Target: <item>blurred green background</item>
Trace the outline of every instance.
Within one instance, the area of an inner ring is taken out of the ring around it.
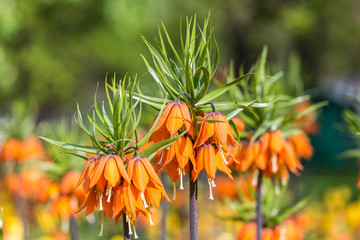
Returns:
[[[180,20],[196,13],[200,24],[210,9],[221,56],[220,68],[225,68],[231,59],[235,60],[235,67],[244,64],[246,70],[254,63],[264,44],[269,47],[269,62],[285,67],[291,53],[296,52],[300,57],[302,65],[302,75],[307,89],[312,89],[319,100],[330,100],[331,105],[324,109],[321,120],[323,126],[319,136],[313,139],[317,154],[305,172],[311,174],[320,172],[329,167],[346,173],[350,170],[355,175],[354,161],[339,161],[336,156],[350,146],[350,142],[338,129],[342,121],[340,115],[343,107],[346,91],[334,91],[339,86],[352,86],[359,76],[360,69],[358,57],[360,53],[360,2],[356,0],[321,0],[313,1],[253,0],[229,1],[203,0],[196,1],[184,0],[180,1],[150,0],[116,0],[98,1],[76,0],[0,0],[0,112],[8,112],[12,102],[17,100],[30,101],[39,108],[38,121],[73,114],[77,103],[86,109],[91,105],[97,82],[102,84],[107,74],[111,77],[115,71],[119,77],[126,73],[143,75],[147,72],[140,55],[150,56],[139,35],[141,33],[152,42],[157,33],[157,26],[164,22],[174,41],[178,45]],[[154,95],[158,94],[151,78],[148,74],[143,77],[142,88]]]

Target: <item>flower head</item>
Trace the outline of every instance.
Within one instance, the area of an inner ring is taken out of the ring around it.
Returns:
[[[157,124],[152,137],[156,143],[157,142],[163,140],[164,138],[168,138],[178,134],[179,129],[188,130],[188,134],[192,134],[192,120],[190,112],[188,107],[185,102],[177,101],[172,101],[167,104]]]

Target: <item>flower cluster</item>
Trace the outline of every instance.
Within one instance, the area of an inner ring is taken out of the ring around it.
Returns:
[[[155,171],[147,158],[143,157],[133,157],[128,160],[125,158],[121,159],[120,155],[104,155],[94,158],[90,158],[87,162],[76,186],[82,185],[85,193],[88,194],[86,199],[79,211],[86,208],[85,216],[98,209],[101,223],[100,237],[102,233],[105,212],[109,220],[113,218],[117,221],[122,215],[125,216],[129,226],[129,232],[132,233],[131,226],[140,212],[142,214],[149,219],[150,225],[154,225],[151,218],[151,206],[159,207],[159,202],[165,198],[169,200],[161,182]],[[137,238],[136,232],[134,227],[135,238]]]
[[[175,184],[180,178],[180,189],[183,190],[183,176],[186,171],[189,175],[189,159],[193,166],[192,181],[196,180],[202,170],[207,174],[208,181],[210,188],[210,199],[213,199],[212,188],[216,186],[214,182],[215,176],[218,169],[229,176],[232,179],[230,167],[226,166],[229,164],[227,160],[229,155],[231,154],[230,149],[237,147],[239,143],[233,138],[234,132],[226,118],[221,112],[209,112],[204,114],[197,122],[195,127],[199,128],[198,136],[194,136],[193,131],[193,118],[186,103],[179,101],[171,101],[165,108],[155,129],[149,140],[149,144],[158,142],[164,139],[174,137],[186,131],[185,134],[175,141],[173,145],[167,148],[156,156],[159,171],[164,168]],[[174,200],[176,195],[174,191]]]
[[[234,148],[233,156],[241,162],[238,168],[242,171],[250,170],[254,173],[253,184],[256,185],[256,180],[260,170],[263,171],[264,175],[270,177],[275,176],[282,179],[284,183],[287,181],[289,174],[289,170],[298,176],[300,170],[303,168],[300,162],[300,158],[310,159],[313,153],[313,149],[307,137],[304,133],[299,133],[291,136],[287,139],[285,138],[283,133],[279,130],[265,132],[262,137],[252,143],[251,141],[244,142],[241,149]]]

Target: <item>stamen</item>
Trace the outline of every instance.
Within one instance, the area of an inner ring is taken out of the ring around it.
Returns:
[[[285,186],[287,184],[288,180],[286,178],[282,178],[281,181],[282,185]]]
[[[277,155],[276,153],[272,153],[271,160],[272,165],[272,169],[273,173],[276,173],[278,171],[277,162],[277,158],[278,160]]]
[[[209,198],[210,200],[214,200],[213,193],[212,194],[213,182],[212,184],[213,180],[214,179],[208,178],[209,188],[210,194]]]
[[[98,193],[99,205],[99,209],[97,210],[102,211],[103,211],[102,201],[103,195],[104,194],[100,191]]]
[[[149,211],[149,221],[151,226],[155,225],[154,224],[151,217],[151,213]]]
[[[129,235],[132,235],[133,234],[131,228],[130,218],[126,215],[126,222],[128,222]]]
[[[141,192],[141,198],[144,204],[144,207],[147,208],[149,207],[146,201],[145,196],[143,192]]]
[[[226,159],[224,155],[224,153],[220,147],[220,153],[224,161],[225,165],[228,165],[229,163]]]
[[[104,225],[102,220],[101,222],[101,227],[100,231],[99,236],[103,236],[103,227]]]
[[[104,212],[102,211],[103,212],[99,212],[99,218],[101,223],[101,227],[100,231],[99,236],[103,236],[103,232],[104,222]]]
[[[174,181],[173,186],[173,196],[172,201],[175,201],[176,199],[176,184]]]
[[[252,186],[255,186],[253,187],[257,186],[258,182],[258,179],[259,171],[260,170],[256,169],[253,174],[252,179]]]
[[[134,223],[133,227],[134,231],[134,238],[137,239],[139,238],[136,232],[135,225]]]
[[[108,195],[107,202],[110,203],[110,201],[112,193],[112,187],[108,187],[106,193],[107,197]]]
[[[178,167],[178,172],[180,176],[180,188],[178,189],[183,190],[184,190],[183,183],[183,175],[184,175],[182,170],[179,168]]]
[[[162,164],[161,163],[163,159],[164,150],[163,152],[162,150],[161,154],[160,159],[158,163],[158,164]]]

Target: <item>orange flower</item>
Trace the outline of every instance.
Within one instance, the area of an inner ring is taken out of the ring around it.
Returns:
[[[194,148],[200,147],[202,145],[207,141],[210,143],[214,144],[222,151],[229,152],[228,145],[235,146],[237,145],[237,141],[233,137],[234,131],[228,122],[225,116],[220,112],[209,112],[204,115],[204,119],[212,121],[213,120],[221,122],[210,122],[202,121],[201,124],[198,137],[197,138],[194,145]]]
[[[115,189],[115,193],[113,205],[113,215],[117,222],[123,212],[126,217],[126,221],[129,225],[129,232],[131,232],[131,225],[134,225],[134,222],[138,215],[140,213],[148,219],[151,226],[153,223],[151,216],[151,210],[152,206],[159,207],[160,201],[164,201],[165,198],[170,201],[158,176],[147,158],[143,157],[132,157],[129,161],[127,167],[127,173],[131,181],[132,182],[125,182],[121,185],[120,185]],[[134,227],[135,236],[136,238],[136,232]]]
[[[288,170],[289,170],[295,174],[299,174],[298,170],[302,170],[302,166],[298,157],[309,157],[312,153],[312,148],[305,135],[298,135],[291,137],[287,141],[280,130],[274,130],[276,131],[264,133],[262,137],[251,144],[244,142],[240,151],[234,151],[233,156],[241,162],[240,167],[241,172],[249,169],[254,172],[253,184],[257,184],[256,177],[261,169],[264,173],[264,175],[270,177],[275,175],[286,181],[289,175]]]
[[[168,138],[177,135],[179,130],[183,127],[183,130],[188,130],[188,134],[192,135],[192,120],[191,115],[186,103],[179,101],[172,101],[168,103],[159,119],[158,123],[151,138],[154,142],[158,142],[164,139],[164,138]]]
[[[295,221],[291,219],[286,219],[282,224],[278,225],[274,228],[263,228],[262,231],[261,236],[261,240],[277,240],[281,239],[292,240],[301,240],[303,237]],[[256,227],[257,229],[256,223],[252,222],[248,223],[246,223],[241,229],[237,237],[238,240],[256,240]]]
[[[231,119],[234,123],[237,129],[237,130],[239,133],[244,131],[245,129],[245,124],[244,122],[240,117],[236,116],[235,117]]]
[[[84,201],[85,195],[83,188],[79,187],[75,187],[77,182],[77,179],[79,179],[81,175],[81,173],[74,171],[69,171],[69,172],[65,174],[62,178],[60,185],[60,190],[63,195],[67,195],[69,196],[74,195],[77,199],[78,202],[81,203]]]
[[[127,169],[129,177],[136,188],[140,193],[141,199],[146,209],[153,205],[158,207],[161,199],[162,201],[164,197],[170,201],[159,178],[154,169],[147,158],[143,157],[134,157],[129,160]]]
[[[52,212],[55,214],[59,215],[63,220],[67,220],[69,219],[71,214],[73,211],[72,207],[71,209],[71,203],[70,205],[71,199],[67,196],[63,196],[58,199],[52,204]]]
[[[315,110],[313,111],[311,111],[307,114],[303,116],[294,123],[295,127],[299,127],[303,129],[306,133],[311,134],[316,134],[319,130],[319,125],[317,121],[316,120],[316,114]],[[301,113],[302,112],[306,110],[313,105],[312,104],[310,101],[306,101],[298,104],[295,109],[295,114]]]
[[[224,157],[223,153],[221,149],[217,149],[211,144],[205,144],[198,148],[197,147],[196,165],[196,169],[194,169],[193,180],[196,180],[201,170],[203,170],[207,175],[209,186],[210,194],[209,199],[214,200],[212,193],[212,188],[216,186],[214,182],[215,176],[217,169],[221,170],[221,171],[229,176],[232,180],[231,171],[226,165],[226,161]]]
[[[22,152],[21,154],[22,147],[22,143],[20,140],[13,138],[9,138],[11,139],[6,140],[0,149],[0,161],[16,161],[22,157]]]
[[[256,230],[257,228],[256,223],[252,222],[245,224],[240,231],[237,237],[237,240],[256,240]],[[275,238],[275,234],[273,230],[269,228],[264,228],[262,229],[261,240],[279,240]]]
[[[99,235],[102,235],[104,212],[105,212],[110,220],[113,216],[113,199],[115,188],[124,181],[130,182],[129,178],[122,160],[119,155],[104,155],[98,158],[90,158],[87,162],[78,182],[75,187],[76,189],[82,182],[85,193],[88,193],[87,199],[81,207],[79,211],[86,207],[86,211],[85,216],[97,209],[99,210],[99,215],[101,222],[101,230]]]
[[[180,177],[180,190],[184,190],[183,183],[183,176],[188,170],[189,158],[194,166],[196,166],[195,157],[193,146],[192,142],[189,136],[182,136],[182,137],[175,141],[173,145],[163,151],[160,156],[157,164],[159,168],[159,171],[164,168],[175,184]]]
[[[299,157],[302,157],[306,159],[310,159],[312,157],[313,153],[313,148],[308,138],[305,133],[302,132],[291,136],[290,139],[290,140],[294,145],[296,153]]]

